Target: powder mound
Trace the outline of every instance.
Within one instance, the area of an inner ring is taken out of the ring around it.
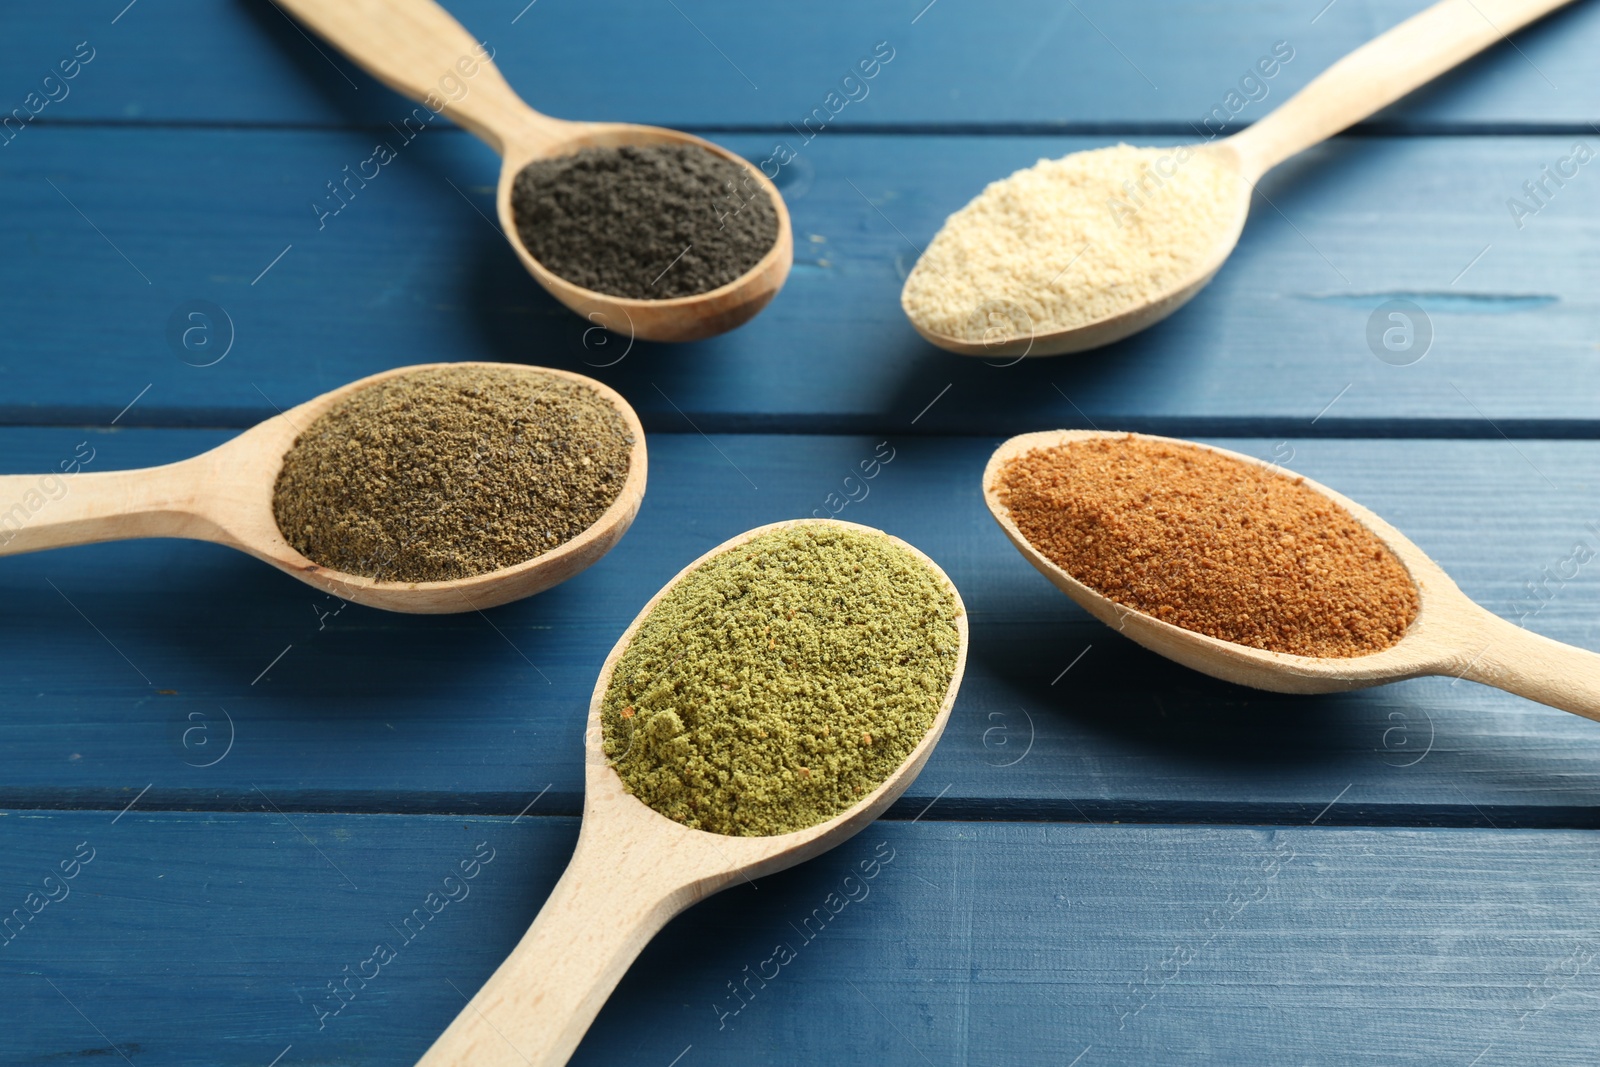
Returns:
[[[591,290],[627,298],[664,299],[705,293],[735,280],[755,266],[771,249],[778,237],[777,213],[769,196],[744,167],[692,144],[586,148],[574,154],[531,162],[515,178],[511,196],[517,231],[530,254],[554,274]]]
[[[602,705],[603,749],[631,794],[667,817],[693,828],[737,836],[773,836],[819,824],[852,807],[894,772],[926,734],[943,703],[959,654],[958,603],[945,585],[922,561],[881,534],[810,524],[769,531],[700,565],[656,604],[620,658]]]
[[[1420,597],[1400,559],[1342,507],[1295,477],[1239,461],[1196,446],[1131,436],[1114,440],[1093,439],[1026,453],[1001,468],[998,498],[1029,543],[1073,577],[1116,602],[1186,629],[1255,648],[1315,657],[1354,657],[1379,651],[1396,643],[1417,615]]]
[[[618,497],[628,475],[633,437],[625,420],[607,400],[584,384],[531,368],[460,366],[417,371],[361,388],[305,428],[285,457],[275,488],[273,513],[288,544],[315,563],[352,574],[392,581],[416,582],[460,579],[517,564],[552,550],[592,526]]]
[[[991,342],[1079,327],[1139,305],[1192,276],[1238,216],[1239,177],[1192,147],[1136,148],[1121,144],[1037,163],[989,185],[976,198],[948,218],[906,280],[901,304],[912,321],[935,333],[971,342]]]

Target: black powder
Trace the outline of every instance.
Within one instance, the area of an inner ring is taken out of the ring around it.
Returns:
[[[466,366],[419,370],[359,389],[305,428],[285,457],[274,491],[274,516],[286,541],[312,562],[350,574],[403,582],[453,580],[521,563],[555,548],[589,528],[616,500],[628,476],[633,438],[625,419],[607,400],[585,384],[530,368]]]
[[[743,166],[690,144],[583,149],[575,154],[532,162],[516,176],[510,199],[518,232],[529,253],[555,275],[591,290],[626,298],[663,299],[700,294],[725,285],[749,271],[770,251],[778,236],[777,214],[771,199]]]

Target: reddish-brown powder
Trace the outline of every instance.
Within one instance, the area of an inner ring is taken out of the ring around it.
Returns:
[[[1416,586],[1396,556],[1346,510],[1296,477],[1232,459],[1196,446],[1129,435],[1118,439],[1092,439],[1026,453],[1002,468],[997,493],[1020,531],[1035,548],[1079,581],[1121,604],[1190,630],[1256,648],[1316,657],[1352,657],[1376,652],[1397,642],[1418,613]]]

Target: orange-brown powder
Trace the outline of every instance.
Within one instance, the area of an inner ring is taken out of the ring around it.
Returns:
[[[1092,439],[1026,453],[1001,468],[997,495],[1029,543],[1073,577],[1120,604],[1190,630],[1256,648],[1316,657],[1354,657],[1378,651],[1396,643],[1418,613],[1417,588],[1396,556],[1341,506],[1304,484],[1304,480],[1188,445],[1129,435],[1118,439]]]

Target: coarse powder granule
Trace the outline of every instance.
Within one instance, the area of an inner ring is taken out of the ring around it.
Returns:
[[[1240,193],[1239,177],[1195,148],[1137,148],[1119,145],[1040,162],[987,186],[981,194],[947,219],[907,278],[901,297],[905,312],[918,326],[941,335],[975,343],[1076,328],[1140,305],[1192,276],[1237,215]]]
[[[574,154],[530,162],[515,178],[511,194],[513,215],[518,233],[528,252],[552,273],[590,290],[628,298],[663,299],[701,294],[732,282],[756,266],[778,240],[778,219],[771,198],[745,167],[698,146],[683,144],[586,148]]]
[[[619,659],[602,705],[603,749],[629,791],[656,811],[689,827],[729,835],[768,836],[819,824],[853,806],[896,771],[927,733],[943,703],[959,656],[958,601],[925,562],[880,534],[819,524],[803,524],[769,531],[698,566],[657,602]]]
[[[1133,437],[1084,440],[1020,455],[1001,468],[997,496],[1027,541],[1074,578],[1116,602],[1185,629],[1256,648],[1315,657],[1352,657],[1376,652],[1396,643],[1417,615],[1420,597],[1407,571],[1392,551],[1341,506],[1294,477],[1186,444]]]
[[[356,391],[304,428],[285,457],[274,491],[274,514],[287,543],[313,562],[348,573],[392,581],[417,582],[459,579],[518,564],[558,547],[590,527],[615,501],[628,477],[633,439],[628,423],[609,401],[582,382],[528,368],[464,366],[422,370],[389,378]]]

